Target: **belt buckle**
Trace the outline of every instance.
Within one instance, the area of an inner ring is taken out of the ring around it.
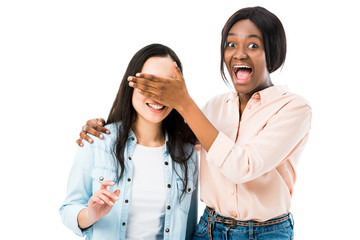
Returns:
[[[225,223],[225,218],[222,219],[222,223],[227,225],[228,226],[233,229],[236,228],[237,224],[237,220],[234,218],[228,218],[230,217],[226,218],[226,220],[230,220],[232,222],[230,223]]]
[[[232,222],[230,226],[232,228],[236,228],[237,224],[237,220],[234,218],[230,218]]]

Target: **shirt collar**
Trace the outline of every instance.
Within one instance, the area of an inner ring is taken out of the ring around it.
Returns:
[[[283,95],[287,93],[288,91],[288,90],[287,86],[273,86],[266,88],[258,92],[254,93],[252,97],[255,97],[255,95],[259,95],[260,99],[263,103],[264,100],[265,102],[269,100],[274,98],[275,97]]]
[[[131,128],[129,133],[128,140],[129,141],[133,143],[137,143],[137,139],[136,136],[132,130]],[[165,148],[166,146],[165,152],[168,152],[167,141],[168,143],[168,134],[166,131],[165,136]]]
[[[272,86],[264,89],[260,91],[254,93],[251,98],[258,99],[263,103],[269,100],[275,98],[273,97],[278,96],[286,94],[288,91],[288,87],[284,85],[282,86]],[[226,97],[226,102],[231,101],[238,101],[238,96],[237,92],[233,92]]]

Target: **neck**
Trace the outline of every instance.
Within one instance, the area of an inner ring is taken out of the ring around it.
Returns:
[[[132,129],[137,138],[137,143],[144,146],[151,147],[158,147],[162,146],[165,142],[165,135],[161,127],[162,126],[161,122],[159,123],[152,123],[144,120],[138,117],[135,121],[132,126]]]
[[[269,75],[262,85],[258,86],[257,88],[252,91],[248,93],[242,93],[238,92],[239,101],[240,115],[242,114],[248,102],[254,93],[258,92],[273,85],[272,81],[271,80]]]

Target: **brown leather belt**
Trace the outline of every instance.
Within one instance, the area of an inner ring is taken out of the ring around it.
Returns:
[[[233,218],[224,217],[217,215],[215,218],[215,222],[221,223],[226,225],[232,228],[234,228],[237,226],[244,226],[246,227],[250,225],[249,222],[252,222],[252,226],[265,226],[280,223],[286,221],[290,219],[290,214],[287,214],[279,218],[262,222],[252,221],[245,221],[237,220]],[[208,212],[210,212],[215,211],[207,206]]]

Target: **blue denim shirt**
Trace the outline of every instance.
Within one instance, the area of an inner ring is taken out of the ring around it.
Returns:
[[[124,153],[125,159],[125,171],[123,176],[119,183],[107,188],[111,191],[120,189],[120,199],[116,201],[110,213],[99,220],[90,227],[86,229],[80,229],[78,226],[77,217],[80,211],[87,207],[88,201],[95,191],[100,189],[101,181],[108,180],[116,181],[115,162],[115,158],[111,152],[112,147],[117,135],[115,124],[110,124],[106,126],[112,133],[109,135],[105,135],[103,140],[95,138],[92,144],[84,142],[84,147],[78,149],[73,166],[70,173],[68,182],[66,199],[60,209],[62,222],[79,236],[86,236],[86,239],[98,240],[125,239],[128,219],[129,204],[131,204],[131,195],[133,172],[133,166],[131,158],[137,141],[136,137],[132,131],[129,134]],[[185,195],[179,203],[179,199],[183,188],[183,184],[176,172],[182,174],[179,164],[173,162],[166,148],[163,158],[164,165],[164,178],[166,189],[166,206],[170,205],[170,209],[165,209],[164,234],[164,239],[178,240],[191,238],[196,226],[197,218],[197,197],[198,159],[196,150],[189,144],[186,149],[193,152],[191,157],[188,161],[188,186]]]

